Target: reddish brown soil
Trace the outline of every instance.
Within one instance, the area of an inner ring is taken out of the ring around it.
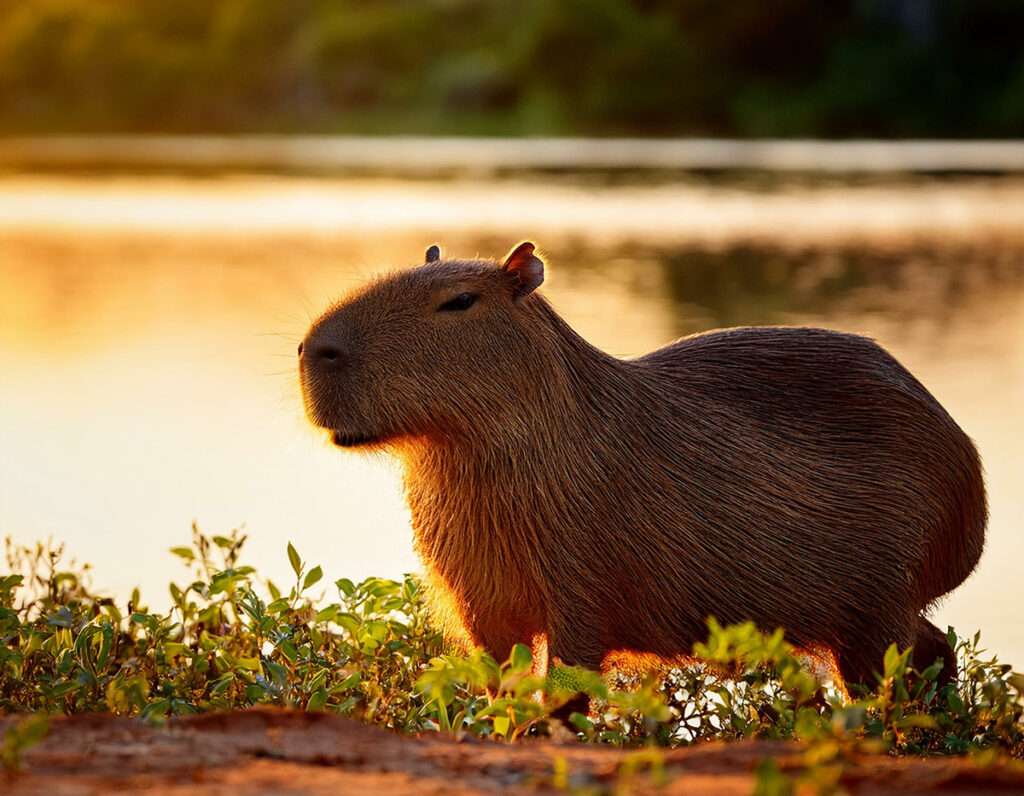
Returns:
[[[796,774],[801,768],[801,746],[784,742],[745,742],[703,745],[662,754],[666,783],[661,787],[646,774],[634,775],[624,789],[623,772],[637,767],[637,753],[580,744],[525,741],[514,745],[470,741],[457,742],[436,736],[409,738],[331,715],[272,710],[254,710],[227,714],[212,714],[176,720],[161,728],[149,727],[138,721],[107,716],[81,716],[53,719],[47,738],[24,754],[20,773],[0,775],[0,793],[18,796],[25,794],[102,794],[146,791],[151,794],[430,794],[541,793],[556,791],[555,769],[567,770],[569,788],[592,793],[751,794],[756,765],[766,757],[774,757],[783,771]],[[856,760],[845,771],[840,785],[854,794],[942,793],[947,794],[1024,793],[1024,765],[1002,763],[983,767],[964,759],[896,759],[880,757]],[[0,719],[0,733],[14,719]]]

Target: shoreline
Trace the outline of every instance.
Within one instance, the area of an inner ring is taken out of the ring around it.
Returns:
[[[155,176],[0,176],[0,234],[65,232],[81,235],[114,233],[262,237],[292,233],[315,237],[375,234],[493,236],[577,237],[605,244],[639,239],[660,245],[694,243],[719,246],[733,241],[753,241],[791,246],[977,242],[982,239],[1024,244],[1024,178],[996,180],[977,178],[919,184],[796,187],[760,192],[734,187],[682,183],[645,186],[598,186],[546,180],[466,180],[435,182],[396,179],[342,179],[234,174],[211,178]]]
[[[906,173],[1024,173],[1024,140],[880,139],[784,139],[609,137],[484,137],[480,136],[251,134],[229,135],[133,135],[129,134],[61,135],[0,136],[0,167],[35,168],[223,168],[332,171],[367,170],[421,174],[448,172],[494,173],[504,170],[657,170],[722,172],[744,170],[784,173],[865,174]]]

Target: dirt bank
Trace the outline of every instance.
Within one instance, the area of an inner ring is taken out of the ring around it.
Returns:
[[[10,795],[123,793],[224,794],[348,793],[411,794],[543,793],[570,787],[597,793],[612,792],[632,770],[648,771],[640,753],[567,743],[525,742],[512,746],[479,742],[456,742],[437,737],[408,738],[330,715],[271,710],[254,710],[230,714],[213,714],[176,720],[159,729],[135,721],[107,716],[81,716],[53,719],[47,738],[24,754],[22,772],[0,777],[0,791]],[[661,789],[647,773],[632,775],[630,793],[744,794],[752,792],[756,765],[766,757],[774,757],[782,771],[795,774],[801,767],[801,746],[782,741],[706,745],[666,752],[661,757],[667,783]],[[855,794],[941,793],[946,794],[1024,793],[1024,766],[979,765],[963,759],[901,760],[881,757],[856,760],[842,777],[841,786]],[[1,733],[13,719],[0,719]]]

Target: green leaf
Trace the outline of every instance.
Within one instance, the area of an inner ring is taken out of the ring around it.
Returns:
[[[909,715],[896,722],[897,726],[902,729],[911,728],[919,728],[932,729],[938,726],[936,719],[929,715],[922,713],[918,713]]]
[[[351,674],[340,683],[331,689],[332,693],[342,692],[355,687],[361,682],[361,673],[357,671]]]
[[[171,704],[169,699],[164,698],[154,700],[147,704],[145,708],[141,711],[140,717],[143,719],[148,719],[159,716],[166,716],[170,710]]]
[[[342,578],[334,582],[338,588],[345,596],[350,597],[355,591],[355,586],[351,580],[347,578]]]
[[[275,662],[267,660],[266,663],[266,667],[272,678],[277,686],[283,687],[287,681],[288,675],[287,669],[283,666]]]
[[[943,668],[943,663],[940,659],[928,667],[921,673],[921,678],[927,681],[934,681]]]
[[[259,701],[266,695],[267,691],[263,686],[258,683],[251,683],[245,687],[245,695],[247,700],[254,703]]]
[[[229,672],[213,682],[210,692],[212,697],[218,696],[227,691],[230,686],[235,680],[235,675]]]
[[[322,578],[323,574],[322,570],[320,566],[316,566],[308,572],[303,582],[302,589],[305,590],[318,582]]]
[[[302,568],[302,562],[300,557],[293,545],[289,542],[287,545],[287,554],[292,568],[297,578],[300,577]]]
[[[322,687],[326,681],[328,673],[328,669],[321,669],[305,686],[306,691],[311,693]]]
[[[183,559],[189,563],[195,559],[195,555],[192,549],[188,547],[181,546],[179,547],[173,547],[169,549],[171,553]]]
[[[365,634],[375,641],[380,642],[384,641],[388,634],[389,629],[387,623],[375,620],[365,623],[363,630]]]
[[[560,665],[552,667],[548,677],[548,686],[553,689],[578,693],[583,693],[602,699],[608,698],[608,688],[600,673],[578,667]]]
[[[177,656],[183,656],[189,654],[190,650],[183,644],[174,642],[165,642],[163,648],[166,658],[171,659]]]
[[[55,685],[46,691],[47,695],[52,698],[58,698],[67,694],[79,688],[79,683],[72,681],[66,681]]]
[[[310,711],[319,711],[323,709],[327,701],[329,694],[325,689],[321,688],[313,692],[313,693],[309,698],[306,705],[306,709]]]
[[[354,636],[356,636],[361,626],[361,622],[357,617],[350,613],[339,613],[334,617],[334,621],[345,629]]]
[[[294,663],[297,659],[298,655],[295,645],[289,640],[283,640],[278,644],[278,648],[281,652],[290,662]]]
[[[112,646],[114,633],[114,627],[108,622],[103,622],[100,628],[101,641],[99,650],[96,656],[96,660],[95,665],[98,672],[102,672],[106,666],[108,661]]]
[[[511,723],[508,716],[493,716],[492,721],[495,734],[499,736],[503,736],[507,735]]]
[[[65,628],[71,628],[74,622],[74,618],[70,610],[67,606],[61,606],[56,612],[52,613],[47,616],[47,622],[50,626]]]
[[[532,653],[529,647],[524,644],[518,643],[513,646],[509,661],[510,667],[513,671],[528,671],[532,666]]]
[[[896,676],[900,657],[899,651],[897,646],[894,642],[887,649],[884,655],[883,663],[884,671],[884,676],[887,678]]]

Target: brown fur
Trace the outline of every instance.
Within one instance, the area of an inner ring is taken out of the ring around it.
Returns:
[[[735,328],[687,337],[635,360],[619,360],[587,344],[532,288],[539,283],[532,246],[500,266],[492,261],[435,260],[374,282],[325,313],[309,330],[300,362],[307,411],[341,446],[386,449],[402,459],[418,550],[433,583],[450,606],[456,629],[500,658],[517,642],[546,642],[552,657],[596,669],[610,652],[632,651],[676,658],[704,638],[709,614],[726,623],[751,619],[766,630],[781,626],[798,646],[831,648],[847,682],[869,682],[888,644],[917,645],[920,666],[942,656],[947,678],[955,671],[949,649],[923,612],[972,573],[982,551],[986,514],[982,474],[975,446],[925,388],[880,346],[863,337],[811,328]],[[461,312],[437,311],[443,303],[465,291],[480,295],[473,307]]]

